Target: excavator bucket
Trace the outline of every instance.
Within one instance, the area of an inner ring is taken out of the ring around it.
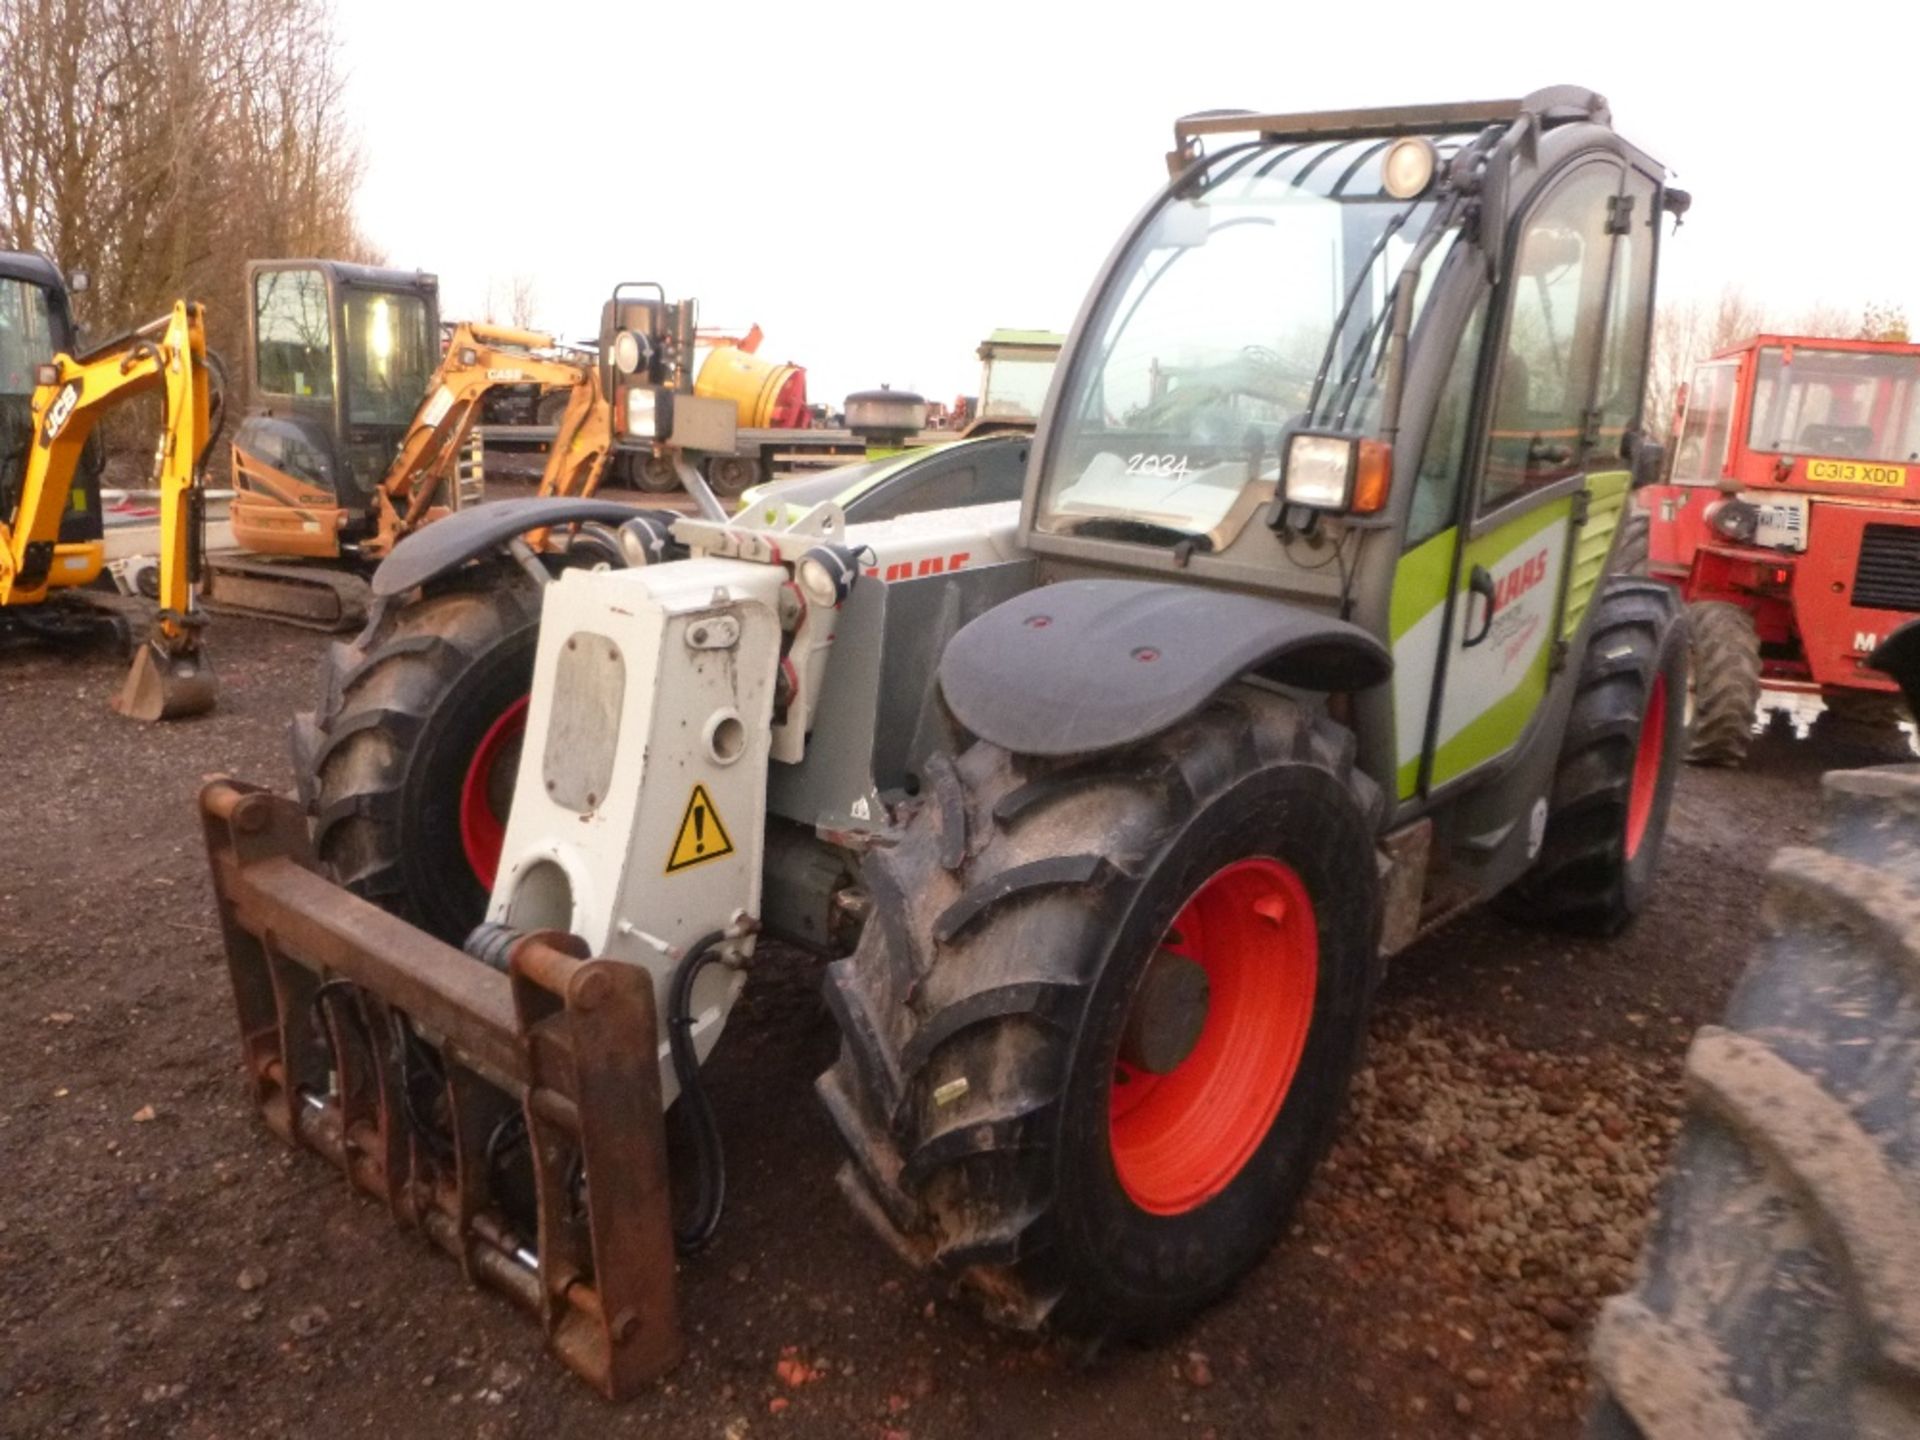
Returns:
[[[673,1236],[652,982],[643,967],[586,956],[576,937],[541,931],[514,939],[499,968],[444,944],[336,886],[317,872],[299,807],[259,788],[219,778],[202,790],[201,811],[240,1024],[246,1078],[268,1128],[285,1141],[323,1156],[358,1190],[457,1260],[470,1283],[500,1291],[538,1316],[555,1355],[608,1399],[625,1399],[676,1365],[683,1348],[676,1315]]]
[[[121,691],[112,701],[113,710],[138,721],[153,722],[183,718],[210,711],[215,705],[216,687],[214,672],[204,646],[174,654],[155,641],[140,643]]]

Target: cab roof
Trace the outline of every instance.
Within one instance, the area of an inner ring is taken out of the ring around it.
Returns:
[[[437,291],[438,279],[433,273],[372,266],[336,260],[312,258],[254,260],[248,264],[249,276],[264,271],[291,269],[316,269],[325,273],[334,284],[373,289]]]
[[[65,293],[65,277],[50,258],[37,251],[17,252],[0,250],[0,278],[20,280]]]

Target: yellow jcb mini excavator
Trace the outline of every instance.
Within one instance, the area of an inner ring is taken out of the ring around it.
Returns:
[[[386,555],[399,538],[478,499],[478,487],[460,479],[462,456],[484,400],[496,387],[529,384],[566,390],[569,399],[547,462],[543,493],[581,496],[594,490],[611,447],[612,425],[593,359],[559,356],[554,337],[540,332],[475,323],[458,324],[440,358],[436,277],[319,260],[255,261],[249,268],[249,341],[253,402],[233,441],[232,529],[239,546],[258,555],[370,563]],[[336,629],[356,623],[365,604],[365,585],[357,576],[316,566],[250,562],[222,556],[215,563],[217,605]]]
[[[159,391],[165,409],[154,461],[162,511],[158,609],[113,708],[135,719],[151,721],[197,714],[213,707],[216,686],[200,635],[203,619],[196,602],[202,507],[199,471],[215,431],[201,306],[178,301],[167,315],[78,356],[62,352],[32,362],[31,428],[12,505],[0,511],[0,626],[10,622],[43,634],[70,630],[65,596],[99,577],[104,547],[98,537],[62,542],[61,533],[88,438],[104,412],[137,395]],[[0,342],[12,339],[16,350],[35,344],[34,323],[43,330],[52,300],[44,283],[0,265],[0,281],[16,303],[0,308]]]

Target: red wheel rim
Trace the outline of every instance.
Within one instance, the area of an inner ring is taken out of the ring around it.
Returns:
[[[1651,687],[1637,747],[1629,796],[1626,827],[1626,855],[1630,860],[1638,853],[1648,826],[1661,775],[1666,727],[1666,680],[1664,674],[1656,674]]]
[[[1198,962],[1206,970],[1210,993],[1203,1028],[1191,1053],[1170,1071],[1156,1075],[1117,1061],[1109,1099],[1109,1143],[1117,1179],[1134,1204],[1151,1213],[1171,1216],[1193,1210],[1220,1194],[1245,1167],[1271,1129],[1294,1080],[1312,1019],[1318,968],[1317,921],[1306,885],[1289,866],[1265,857],[1239,861],[1218,871],[1188,899],[1162,943],[1167,949]]]
[[[462,846],[471,869],[483,888],[492,889],[503,844],[506,810],[504,799],[496,808],[495,784],[510,783],[511,775],[503,772],[502,761],[512,753],[516,767],[518,747],[525,728],[529,697],[522,696],[511,705],[490,726],[473,755],[461,786],[459,819]]]

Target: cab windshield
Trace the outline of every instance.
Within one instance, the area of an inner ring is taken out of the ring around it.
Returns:
[[[1035,516],[1040,531],[1223,549],[1273,492],[1288,432],[1305,426],[1369,433],[1377,426],[1390,293],[1433,213],[1433,202],[1392,200],[1381,188],[1380,163],[1387,142],[1355,141],[1223,151],[1194,196],[1167,200],[1125,257],[1069,378]],[[1438,246],[1428,257],[1416,293],[1416,316],[1444,253]],[[1439,143],[1442,165],[1455,143]]]
[[[420,296],[403,292],[347,291],[342,306],[347,376],[348,419],[355,424],[403,425],[410,421],[422,402],[428,381],[438,363],[438,346],[430,324],[427,305]]]
[[[1803,346],[1767,346],[1759,350],[1748,444],[1754,449],[1771,453],[1807,453],[1827,457],[1908,463],[1920,461],[1920,365],[1920,354],[1826,350]]]

